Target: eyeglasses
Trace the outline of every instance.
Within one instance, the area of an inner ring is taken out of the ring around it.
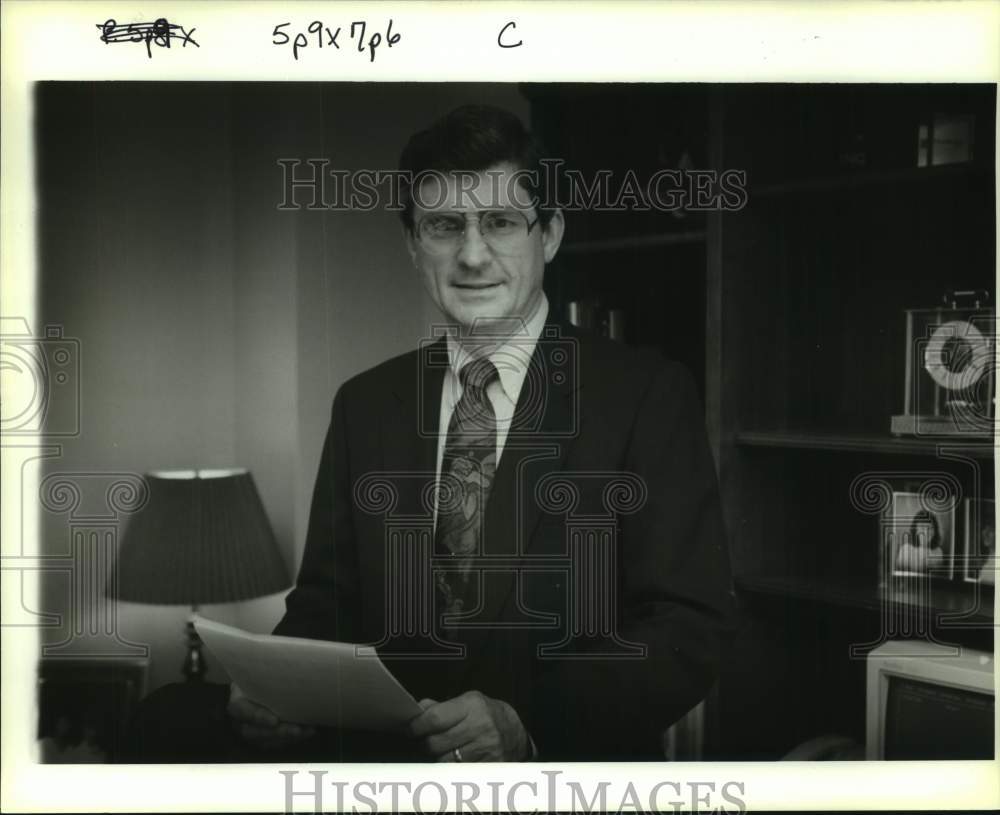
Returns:
[[[532,229],[539,222],[537,217],[529,223],[524,213],[518,210],[503,210],[466,213],[448,212],[429,214],[420,220],[416,229],[418,240],[427,251],[437,254],[446,254],[457,251],[463,240],[469,223],[475,222],[484,241],[493,251],[502,254],[514,252],[521,248]]]

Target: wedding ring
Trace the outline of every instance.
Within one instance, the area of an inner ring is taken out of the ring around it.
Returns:
[[[457,763],[462,763],[464,759],[463,758],[460,748],[453,748],[453,755]]]

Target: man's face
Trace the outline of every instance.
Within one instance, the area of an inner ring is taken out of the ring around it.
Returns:
[[[538,216],[524,187],[512,179],[516,169],[511,164],[501,164],[480,173],[430,175],[414,193],[414,234],[407,233],[407,245],[416,268],[421,272],[428,293],[446,318],[466,331],[478,321],[512,318],[530,319],[541,302],[544,267],[555,255],[562,237],[563,221],[561,212],[555,212],[547,228],[536,222]],[[486,240],[469,213],[504,213],[493,223],[506,224],[505,217],[511,215],[525,219],[520,227],[534,223],[530,230],[511,239],[498,237],[500,230],[492,232],[487,223],[481,223]],[[449,212],[465,219],[465,231],[453,240],[429,239],[421,226],[426,219],[438,219]]]

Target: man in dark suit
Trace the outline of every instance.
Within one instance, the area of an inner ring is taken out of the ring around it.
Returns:
[[[424,709],[402,733],[380,735],[387,756],[406,755],[410,747],[437,761],[662,759],[661,732],[704,697],[714,680],[731,625],[732,593],[715,475],[693,380],[680,366],[562,325],[551,312],[542,288],[544,269],[557,253],[565,226],[561,210],[546,207],[535,142],[517,118],[493,107],[460,108],[409,140],[400,166],[415,182],[404,188],[403,233],[413,262],[448,325],[448,334],[347,381],[336,396],[315,487],[304,560],[277,634],[372,644]],[[235,691],[229,712],[248,740],[260,744],[285,744],[310,735],[307,729],[281,722]]]

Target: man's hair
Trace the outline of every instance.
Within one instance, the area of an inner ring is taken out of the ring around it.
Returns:
[[[518,170],[527,171],[531,176],[520,175],[517,182],[532,196],[542,228],[546,228],[554,212],[541,206],[547,199],[546,180],[540,160],[543,154],[539,141],[513,113],[497,107],[485,105],[466,105],[457,108],[411,137],[402,152],[399,164],[404,177],[401,186],[403,208],[400,215],[405,226],[411,233],[414,227],[412,181],[420,182],[421,174],[430,171],[445,173],[465,171],[479,173],[503,163],[510,163]]]

